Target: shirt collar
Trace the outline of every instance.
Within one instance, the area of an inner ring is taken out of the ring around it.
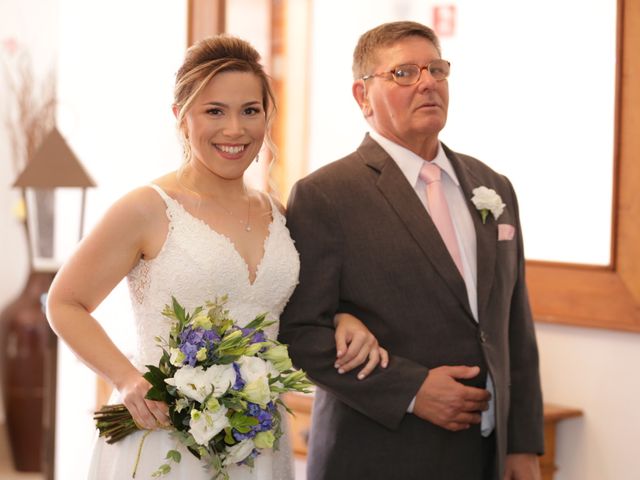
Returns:
[[[372,139],[376,141],[397,164],[411,185],[416,186],[418,182],[420,171],[425,162],[423,158],[406,148],[386,138],[376,131],[372,129],[369,133]],[[460,185],[456,174],[450,161],[445,153],[441,143],[438,141],[438,150],[436,156],[432,161],[442,169],[450,178],[454,182],[456,186]]]

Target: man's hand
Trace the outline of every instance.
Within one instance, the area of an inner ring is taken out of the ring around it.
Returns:
[[[510,454],[506,456],[505,469],[503,480],[540,480],[541,476],[538,458],[535,454]]]
[[[442,366],[430,370],[425,380],[417,393],[413,413],[423,419],[448,430],[455,431],[467,429],[473,424],[478,424],[481,420],[481,412],[487,409],[490,396],[488,390],[463,385],[455,379],[469,379],[478,375],[480,371],[479,367],[457,366]]]

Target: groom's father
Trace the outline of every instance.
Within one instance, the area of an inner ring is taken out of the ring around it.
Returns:
[[[301,281],[282,317],[281,339],[288,344],[295,364],[305,370],[317,382],[308,466],[309,480],[419,479],[440,480],[527,480],[540,478],[537,457],[543,450],[542,405],[536,341],[525,284],[523,248],[516,196],[508,180],[474,158],[454,152],[437,139],[447,119],[449,62],[442,59],[438,39],[430,28],[414,22],[386,23],[363,34],[355,48],[353,94],[371,129],[355,152],[309,175],[295,186],[288,205],[288,224],[301,257]],[[340,375],[335,369],[334,313],[350,312],[362,320],[391,355],[390,365],[359,382],[353,374]]]

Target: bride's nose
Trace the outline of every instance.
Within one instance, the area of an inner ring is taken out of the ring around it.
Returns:
[[[228,117],[223,129],[223,134],[229,137],[238,137],[244,134],[245,130],[244,124],[242,118],[236,115],[233,115]]]

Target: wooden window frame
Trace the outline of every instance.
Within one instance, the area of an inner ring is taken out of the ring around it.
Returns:
[[[226,4],[226,0],[187,0],[187,46],[191,46],[197,41],[212,35],[225,32]]]
[[[534,261],[527,261],[527,281],[535,320],[542,322],[640,332],[640,111],[640,56],[636,55],[640,47],[640,0],[618,0],[617,37],[616,107],[614,147],[614,173],[611,262],[610,266],[602,267]],[[584,206],[588,209],[588,198]]]

